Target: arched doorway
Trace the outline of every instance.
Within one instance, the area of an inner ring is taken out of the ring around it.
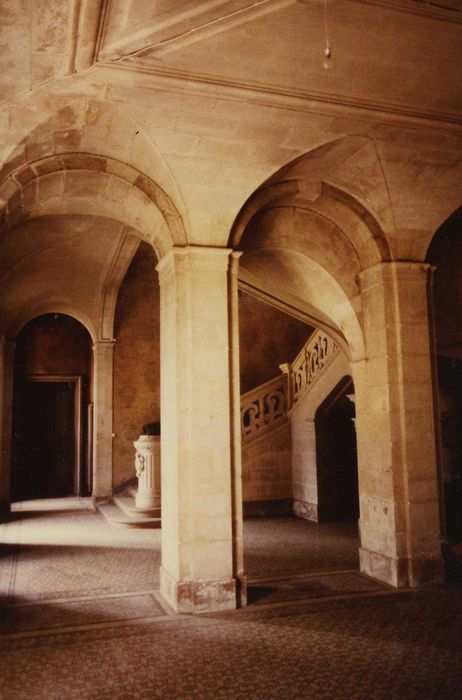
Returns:
[[[12,464],[12,501],[40,498],[87,495],[91,492],[90,431],[88,419],[91,402],[92,353],[90,335],[80,322],[68,315],[59,313],[49,313],[37,317],[26,324],[17,336],[15,356],[14,379]]]
[[[357,520],[359,516],[359,506],[356,437],[354,423],[355,419],[354,390],[351,378],[345,377],[326,398],[318,409],[315,416],[318,505],[318,521],[350,521]]]
[[[456,570],[458,577],[462,575],[462,328],[461,324],[462,298],[462,243],[460,237],[462,222],[462,208],[458,208],[442,225],[434,236],[427,253],[427,261],[435,267],[433,286],[433,298],[436,364],[436,381],[438,388],[438,408],[436,417],[440,435],[439,448],[440,485],[442,508],[442,529],[444,536],[446,557],[449,576]]]

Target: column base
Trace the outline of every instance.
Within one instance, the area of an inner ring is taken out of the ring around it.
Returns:
[[[178,613],[198,613],[231,610],[235,610],[237,606],[236,583],[235,579],[223,580],[177,581],[161,566],[160,573],[160,590],[169,605]]]
[[[445,576],[444,562],[442,558],[432,559],[420,559],[412,560],[395,558],[363,548],[359,548],[360,572],[397,588],[406,587],[419,587],[436,585],[444,582]]]
[[[318,506],[317,504],[298,499],[293,499],[293,513],[298,517],[310,521],[314,522],[318,522]]]

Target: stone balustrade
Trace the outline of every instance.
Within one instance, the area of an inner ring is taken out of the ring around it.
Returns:
[[[241,432],[243,439],[260,433],[264,428],[275,425],[285,418],[288,409],[287,380],[283,374],[252,390],[241,395]]]
[[[290,408],[295,404],[318,378],[322,372],[330,363],[340,350],[334,340],[321,330],[317,330],[309,339],[297,356],[293,362],[284,367],[288,368],[290,395]]]
[[[309,389],[338,353],[340,349],[333,339],[321,330],[317,330],[312,335],[292,363],[281,365],[282,374],[277,377],[254,389],[241,395],[241,431],[242,439],[248,439],[253,436],[261,434],[262,430],[271,428],[280,423],[285,419],[289,410]]]

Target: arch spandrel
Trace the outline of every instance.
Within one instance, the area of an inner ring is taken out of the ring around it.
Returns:
[[[132,168],[155,183],[173,204],[186,228],[187,224],[187,213],[180,190],[164,157],[153,141],[129,112],[126,106],[101,99],[98,95],[98,87],[94,85],[94,95],[89,85],[85,84],[85,95],[79,94],[77,86],[73,86],[73,91],[69,92],[69,86],[63,91],[63,85],[58,83],[28,95],[27,104],[20,102],[10,108],[7,122],[9,128],[4,135],[4,146],[1,153],[3,162],[0,171],[0,182],[16,171],[38,160],[75,154],[105,158],[119,163],[118,171],[124,168],[127,172]],[[143,184],[140,180],[139,187],[143,190]]]

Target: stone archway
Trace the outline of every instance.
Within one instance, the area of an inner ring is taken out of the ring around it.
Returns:
[[[462,222],[462,208],[459,208],[441,225],[433,237],[427,252],[427,260],[434,268],[432,289],[431,287],[434,321],[433,351],[435,355],[434,378],[437,397],[435,404],[435,415],[439,444],[440,492],[442,512],[442,530],[444,534],[447,571],[450,577],[454,574],[460,577],[460,566],[457,565],[458,559],[453,553],[462,541],[462,444],[461,436],[462,416],[462,328],[460,323],[462,304],[462,248],[460,240],[460,233]]]
[[[350,376],[341,380],[318,408],[315,416],[318,511],[318,521],[336,522],[357,520],[359,516],[359,503],[356,435],[355,431],[354,388]]]
[[[113,325],[117,291],[140,238],[150,243],[160,259],[176,244],[183,246],[186,240],[182,219],[168,195],[156,182],[133,167],[109,157],[85,153],[61,153],[48,156],[13,169],[4,166],[6,176],[1,185],[3,208],[1,247],[5,273],[1,281],[3,305],[0,321],[0,334],[4,335],[2,373],[2,468],[5,473],[2,479],[2,502],[9,503],[9,479],[6,472],[10,458],[12,375],[12,341],[19,324],[37,313],[75,309],[77,317],[85,320],[92,331],[94,356],[94,416],[93,497],[106,498],[112,493],[112,435]]]
[[[89,407],[92,403],[92,363],[91,340],[89,333],[78,321],[68,315],[53,313],[35,317],[22,328],[16,339],[14,380],[11,484],[12,500],[89,495],[92,487],[90,454],[92,437],[88,420]]]
[[[371,147],[367,139],[360,143],[331,144],[315,153],[315,170],[309,154],[283,169],[263,185],[242,208],[230,240],[242,253],[239,275],[244,285],[258,289],[290,306],[332,335],[345,349],[351,364],[356,393],[356,414],[361,522],[360,566],[364,573],[397,586],[422,584],[441,580],[440,535],[432,401],[431,360],[428,336],[427,267],[417,260],[412,262],[393,261],[388,241],[392,228],[391,218],[381,220],[354,195],[335,186],[335,160]],[[375,185],[386,196],[386,184],[378,173]],[[427,399],[415,403],[416,387]],[[424,490],[416,485],[423,480]]]

